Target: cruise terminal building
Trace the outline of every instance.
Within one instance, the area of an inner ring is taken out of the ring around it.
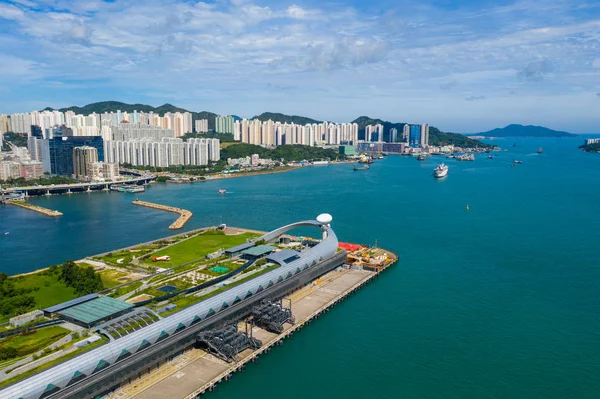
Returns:
[[[346,259],[346,252],[338,249],[338,240],[330,225],[331,215],[323,214],[315,220],[300,221],[269,232],[256,240],[275,244],[284,233],[299,227],[312,227],[320,230],[323,239],[315,245],[300,251],[288,249],[274,252],[274,247],[263,246],[251,251],[252,245],[232,249],[236,252],[249,251],[248,256],[258,257],[263,256],[270,262],[278,264],[276,268],[163,318],[143,328],[84,353],[31,376],[0,390],[0,398],[7,399],[75,398],[92,398],[106,393],[119,386],[120,382],[135,376],[160,362],[173,356],[196,342],[196,337],[201,331],[222,326],[242,319],[250,314],[253,307],[265,299],[272,300],[278,299],[343,264]],[[101,312],[93,305],[101,298],[94,298],[66,309],[55,310],[65,317],[76,318],[91,325],[100,319],[129,312],[128,306],[116,303],[106,304],[107,313]],[[89,312],[80,312],[87,309],[97,313],[92,316],[86,316]]]

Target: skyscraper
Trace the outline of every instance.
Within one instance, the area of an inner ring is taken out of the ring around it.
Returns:
[[[419,143],[421,147],[428,147],[429,143],[429,128],[428,124],[422,124],[420,127],[420,143]]]
[[[84,146],[80,147],[73,147],[73,176],[78,179],[87,179],[89,174],[89,164],[91,163],[98,162],[98,152],[97,148],[89,146]]]
[[[65,176],[72,176],[74,173],[73,150],[74,147],[90,146],[96,148],[97,152],[97,160],[104,161],[104,142],[100,136],[63,136],[65,137],[57,136],[50,139],[42,140],[42,161],[44,166],[44,170],[53,174]]]
[[[414,148],[418,148],[420,146],[421,140],[421,129],[420,125],[410,125],[410,132],[409,145]]]
[[[398,130],[395,128],[391,128],[390,131],[389,143],[393,143],[397,142],[397,138]]]

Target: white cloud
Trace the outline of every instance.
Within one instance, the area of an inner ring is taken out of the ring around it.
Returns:
[[[366,12],[337,3],[264,4],[259,0],[220,0],[216,2],[190,2],[182,0],[147,0],[141,5],[123,0],[102,1],[41,0],[35,4],[21,0],[0,5],[0,17],[8,20],[12,33],[0,38],[3,55],[11,57],[11,69],[0,68],[0,79],[12,76],[7,86],[20,93],[19,86],[36,79],[58,82],[62,79],[103,80],[110,86],[138,96],[160,96],[192,102],[210,93],[210,98],[241,110],[226,109],[222,112],[251,113],[282,105],[282,98],[299,105],[296,114],[312,109],[311,101],[317,101],[316,111],[361,113],[370,95],[378,111],[394,113],[401,107],[395,102],[408,97],[427,99],[424,103],[437,113],[448,100],[464,105],[464,98],[474,102],[479,109],[489,107],[509,92],[526,92],[544,97],[585,92],[589,102],[589,87],[594,87],[600,65],[597,50],[600,46],[600,9],[592,3],[586,4],[572,0],[517,1],[508,6],[462,5],[451,11],[431,5],[400,0],[383,14],[375,10],[385,8],[376,1]],[[354,101],[354,105],[336,111],[329,106],[340,101]],[[293,86],[294,96],[275,99],[278,91],[289,92]],[[511,104],[523,107],[521,96],[511,96]],[[425,112],[407,107],[412,113]],[[582,14],[580,6],[588,7]],[[20,68],[27,73],[15,73]]]
[[[13,5],[9,4],[0,4],[0,19],[15,20],[22,20],[24,16],[24,12],[19,8]]]

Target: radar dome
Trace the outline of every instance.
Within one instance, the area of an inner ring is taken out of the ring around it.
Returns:
[[[324,213],[318,216],[316,220],[320,223],[323,224],[327,224],[331,223],[332,219],[332,217],[330,214]]]

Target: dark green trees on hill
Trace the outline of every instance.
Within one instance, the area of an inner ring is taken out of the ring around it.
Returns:
[[[265,112],[251,119],[257,119],[261,121],[266,121],[271,120],[275,122],[304,125],[309,124],[318,123],[322,122],[313,119],[301,116],[293,115],[286,115],[281,113]]]
[[[35,298],[28,294],[36,290],[32,287],[27,289],[23,288],[17,289],[5,273],[0,273],[0,315],[7,316],[13,316],[21,313],[25,313],[32,309],[35,305]]]
[[[75,289],[75,293],[80,296],[100,291],[104,288],[100,275],[96,273],[94,269],[90,266],[85,268],[80,267],[72,261],[66,261],[61,267],[60,274],[60,278],[66,285]]]
[[[334,160],[338,157],[335,150],[301,145],[283,145],[279,146],[274,149],[269,149],[255,145],[242,143],[229,146],[221,150],[221,157],[224,161],[229,158],[242,158],[254,154],[258,154],[260,158],[278,160],[282,159],[288,162],[296,162],[304,160],[312,161],[319,160]]]

